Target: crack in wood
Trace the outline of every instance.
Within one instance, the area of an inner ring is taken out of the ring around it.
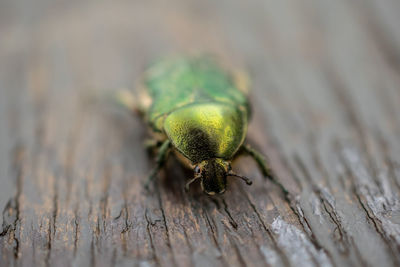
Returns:
[[[152,235],[150,230],[150,226],[153,225],[153,224],[148,217],[147,212],[148,212],[146,208],[145,213],[145,218],[147,223],[146,228],[149,239],[150,244],[152,251],[152,256],[157,266],[160,266],[160,263],[158,258],[157,255],[153,241]]]
[[[393,242],[397,243],[395,239],[386,230],[382,225],[382,221],[379,215],[374,211],[370,207],[371,204],[369,200],[365,199],[369,197],[373,199],[374,197],[369,191],[368,186],[372,186],[365,182],[357,181],[357,176],[362,174],[357,174],[353,168],[363,168],[358,161],[360,159],[350,158],[349,159],[350,155],[342,155],[346,152],[340,153],[339,151],[342,163],[351,175],[355,181],[353,183],[352,190],[360,206],[365,213],[370,222],[374,225],[375,230],[385,243],[393,257],[392,259],[396,265],[400,263],[400,259],[399,255],[400,247],[393,244]],[[363,175],[368,175],[363,169],[359,169],[360,172],[363,172]]]
[[[73,254],[75,258],[77,253],[78,248],[79,236],[80,229],[79,220],[80,220],[78,214],[77,215],[77,210],[75,210],[74,227],[75,227],[74,230],[74,252]]]
[[[226,199],[222,199],[222,202],[224,206],[224,210],[226,213],[229,219],[229,221],[232,226],[236,231],[238,227],[238,224],[234,219],[229,211],[228,206],[225,200]]]
[[[176,267],[177,265],[177,264],[174,253],[173,254],[173,249],[171,245],[169,229],[168,227],[166,218],[165,213],[162,202],[162,195],[161,197],[158,181],[156,184],[155,182],[156,193],[158,201],[158,204],[161,212],[162,218],[163,219],[162,222],[164,226],[166,237],[166,244],[168,247],[171,253],[171,257],[173,262]]]
[[[13,163],[12,161],[13,169],[12,167],[13,172],[12,176],[15,177],[16,185],[16,192],[13,198],[9,199],[2,213],[3,219],[2,231],[0,233],[0,237],[5,237],[7,234],[12,241],[13,239],[13,254],[16,261],[20,256],[20,242],[19,237],[20,233],[20,224],[21,214],[20,199],[22,195],[23,175],[23,163],[25,156],[25,148],[20,143],[14,147],[13,153]]]
[[[230,235],[228,235],[229,241],[232,246],[234,249],[236,253],[237,259],[238,257],[238,262],[240,266],[247,266],[247,265],[242,255],[241,254],[240,250],[234,239],[234,237]]]
[[[262,218],[254,203],[252,203],[252,202],[246,193],[241,190],[242,194],[244,195],[250,206],[255,213],[259,222],[261,223],[262,227],[267,235],[269,237],[273,244],[274,248],[278,253],[282,261],[285,266],[290,266],[289,260],[286,255],[279,246],[271,230],[266,224]]]

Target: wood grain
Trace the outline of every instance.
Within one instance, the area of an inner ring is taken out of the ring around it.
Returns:
[[[400,5],[397,0],[367,1],[290,0],[274,1],[57,1],[0,1],[0,211],[0,266],[287,266],[400,266],[400,37]],[[286,200],[277,186],[263,180],[254,163],[248,158],[239,159],[233,167],[255,180],[250,188],[239,181],[231,181],[227,192],[221,197],[209,198],[194,187],[187,195],[183,189],[184,182],[191,175],[172,158],[150,195],[142,190],[142,183],[154,164],[143,146],[147,131],[140,119],[115,105],[110,97],[120,88],[134,88],[145,66],[160,55],[207,50],[232,65],[249,69],[253,82],[252,100],[254,113],[248,138],[268,156],[273,169],[290,192],[290,198]]]

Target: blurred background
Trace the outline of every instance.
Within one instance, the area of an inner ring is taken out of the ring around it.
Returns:
[[[0,265],[108,265],[205,265],[256,266],[272,265],[337,266],[394,266],[400,264],[400,203],[400,2],[396,0],[303,0],[280,0],[122,1],[0,0],[0,208],[3,212],[0,222]],[[112,94],[122,88],[137,90],[135,86],[148,63],[161,56],[195,52],[212,53],[231,66],[247,70],[252,78],[251,98],[254,114],[248,137],[270,158],[271,165],[296,201],[286,202],[276,187],[264,182],[252,162],[245,159],[235,167],[255,179],[255,187],[245,187],[233,181],[223,199],[211,201],[198,193],[184,194],[182,190],[186,174],[172,165],[169,177],[154,195],[144,195],[140,185],[154,163],[146,154],[142,144],[147,131],[138,118],[110,104]]]

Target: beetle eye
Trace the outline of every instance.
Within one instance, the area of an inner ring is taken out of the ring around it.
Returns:
[[[194,169],[195,174],[200,174],[201,171],[199,166],[196,166]]]

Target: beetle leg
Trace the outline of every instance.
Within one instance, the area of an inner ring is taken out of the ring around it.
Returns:
[[[262,154],[248,145],[242,145],[241,150],[245,153],[252,157],[256,162],[262,173],[265,178],[267,178],[280,187],[283,192],[285,195],[285,197],[287,197],[289,193],[287,189],[276,179],[272,169],[270,169],[268,165],[266,160]]]
[[[189,190],[190,185],[195,181],[196,181],[196,180],[201,178],[201,176],[195,176],[195,177],[188,181],[185,186],[185,191],[188,192]]]
[[[150,152],[154,152],[154,150],[160,147],[164,142],[159,140],[153,139],[146,139],[144,142],[144,146],[146,150],[150,153]]]
[[[154,180],[158,173],[164,165],[166,162],[168,154],[170,150],[171,141],[168,139],[167,140],[163,142],[158,153],[156,160],[156,165],[151,172],[146,181],[144,186],[148,191],[150,183]]]
[[[131,111],[143,118],[146,110],[147,104],[141,102],[147,102],[144,100],[142,100],[146,97],[139,96],[139,98],[134,95],[130,90],[124,89],[120,89],[115,95],[115,99],[118,104],[123,107],[130,110]]]

